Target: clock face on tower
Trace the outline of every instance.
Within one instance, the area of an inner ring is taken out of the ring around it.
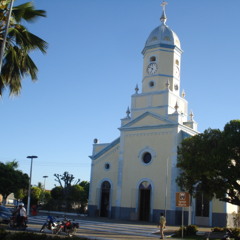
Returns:
[[[156,73],[158,68],[156,63],[150,63],[147,68],[147,72],[148,74],[152,74]]]

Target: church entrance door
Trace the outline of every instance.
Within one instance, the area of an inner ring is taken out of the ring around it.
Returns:
[[[201,226],[209,226],[209,202],[208,198],[205,197],[203,193],[199,191],[196,195],[196,207],[195,211],[196,213],[195,220],[195,224]]]
[[[109,213],[110,197],[110,192],[111,186],[109,182],[108,181],[104,181],[101,186],[101,195],[100,212],[100,217],[109,217]]]
[[[151,184],[145,181],[146,182],[142,182],[139,187],[139,220],[144,221],[148,221],[150,216],[150,208],[151,190]]]

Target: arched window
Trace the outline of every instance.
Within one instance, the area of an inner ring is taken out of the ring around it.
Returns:
[[[103,217],[109,217],[110,203],[110,192],[111,186],[109,182],[108,181],[104,181],[101,185],[101,197],[100,212],[100,216]]]
[[[140,184],[139,189],[139,220],[148,221],[149,221],[150,215],[150,211],[151,195],[152,187],[150,183],[146,181],[144,181]]]

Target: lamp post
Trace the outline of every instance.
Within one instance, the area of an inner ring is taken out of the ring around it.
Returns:
[[[46,178],[48,178],[48,176],[43,176],[44,180],[44,191],[45,193],[45,188]]]
[[[42,198],[42,202],[44,202],[45,198],[45,191],[46,187],[45,189],[46,179],[48,176],[43,176],[44,180],[43,191]]]
[[[32,167],[33,159],[35,158],[39,158],[36,156],[27,156],[27,158],[31,159],[30,172],[29,186],[28,193],[28,197],[27,210],[27,214],[29,217],[30,210],[30,206],[31,192],[31,185],[32,171]]]

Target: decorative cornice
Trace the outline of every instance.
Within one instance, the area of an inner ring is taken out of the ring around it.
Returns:
[[[178,52],[183,53],[183,51],[175,45],[162,44],[161,42],[161,44],[157,44],[145,47],[142,51],[143,56],[147,50],[155,48],[160,48],[158,47],[163,48],[172,49],[176,49]]]
[[[89,157],[93,160],[97,159],[98,158],[104,154],[119,143],[120,141],[120,137],[118,138],[112,142],[107,146],[101,150],[101,151],[94,155],[90,156]]]
[[[153,79],[155,77],[162,77],[173,78],[179,81],[180,80],[172,75],[158,74],[154,74],[156,75],[146,76],[142,79],[144,80],[148,78]]]
[[[125,125],[120,128],[123,128],[130,127],[135,123],[143,119],[148,116],[150,116],[156,119],[161,121],[165,121],[167,125],[168,124],[175,124],[175,122],[170,119],[166,118],[151,112],[147,111],[136,118],[129,122]]]
[[[173,131],[171,130],[162,132],[157,132],[153,131],[155,132],[141,133],[131,133],[125,134],[125,137],[129,137],[136,136],[136,137],[143,136],[150,136],[165,135],[169,135],[173,134]]]
[[[111,155],[118,151],[119,151],[119,146],[118,146],[114,148],[110,150],[109,150],[104,153],[102,157],[96,157],[94,160],[98,159],[98,162],[104,161]],[[105,155],[106,152],[108,153],[106,154]]]
[[[133,127],[125,127],[119,128],[119,130],[124,132],[127,131],[139,131],[144,130],[159,129],[163,129],[176,127],[180,124],[165,124],[163,125],[146,126],[143,126],[139,127],[141,126]]]

